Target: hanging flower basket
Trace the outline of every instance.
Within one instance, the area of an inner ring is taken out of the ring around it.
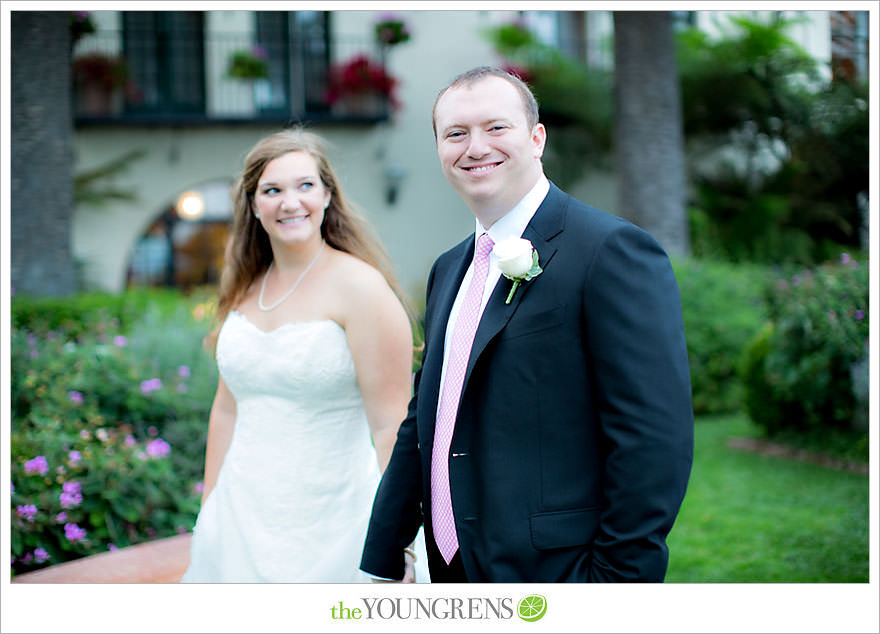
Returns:
[[[371,60],[365,55],[357,55],[346,62],[331,68],[326,98],[327,102],[340,108],[350,114],[380,114],[386,101],[396,108],[400,106],[395,93],[398,81],[386,72],[384,66]]]
[[[73,61],[72,68],[73,79],[76,90],[78,110],[86,114],[109,114],[121,109],[123,88],[127,86],[129,75],[128,67],[124,59],[117,56],[96,52],[76,57]]]
[[[249,50],[239,50],[235,51],[231,54],[227,71],[227,75],[232,78],[252,80],[268,78],[269,72],[268,56],[265,50],[261,46],[257,45]]]
[[[411,40],[411,33],[406,23],[399,17],[392,13],[385,13],[379,19],[375,25],[375,32],[376,40],[380,45],[391,46]]]

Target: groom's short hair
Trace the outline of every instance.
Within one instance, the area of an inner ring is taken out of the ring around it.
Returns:
[[[487,66],[481,66],[469,70],[457,76],[437,94],[432,110],[432,123],[435,139],[437,135],[436,124],[436,108],[441,97],[450,89],[454,87],[471,85],[489,76],[495,76],[511,83],[518,91],[522,100],[527,123],[531,130],[539,121],[539,110],[537,101],[528,85],[519,77],[499,67]]]

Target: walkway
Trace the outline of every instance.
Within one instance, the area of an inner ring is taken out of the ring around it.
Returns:
[[[21,574],[12,578],[12,583],[175,583],[179,581],[189,563],[190,534],[186,534],[152,541],[55,565],[32,572]]]

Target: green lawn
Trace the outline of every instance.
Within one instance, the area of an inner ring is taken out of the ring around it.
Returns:
[[[696,424],[695,460],[687,494],[680,514],[667,541],[671,553],[666,582],[868,582],[868,477],[778,457],[770,457],[726,448],[726,442],[729,437],[756,436],[759,432],[744,414],[725,417],[699,419]]]

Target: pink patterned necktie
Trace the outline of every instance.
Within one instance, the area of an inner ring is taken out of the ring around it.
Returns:
[[[459,546],[451,501],[449,475],[449,452],[465,374],[475,333],[479,322],[481,304],[488,272],[489,254],[494,244],[488,234],[484,233],[478,238],[474,257],[473,274],[465,296],[459,309],[450,344],[444,383],[438,406],[432,455],[431,488],[432,521],[434,538],[440,552],[448,565]]]

